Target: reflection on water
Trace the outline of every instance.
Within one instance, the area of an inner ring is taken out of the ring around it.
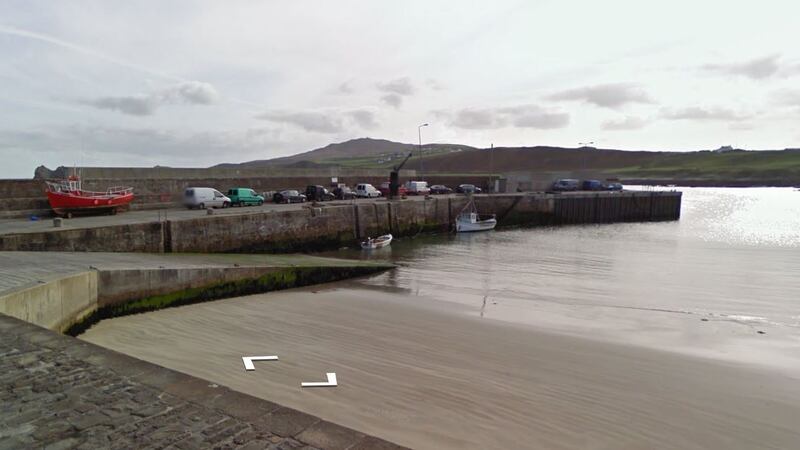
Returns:
[[[767,323],[793,327],[800,326],[800,217],[800,193],[790,188],[684,188],[681,220],[672,222],[595,225],[505,230],[474,234],[425,236],[396,240],[390,248],[372,252],[345,250],[335,253],[339,256],[391,260],[401,267],[397,270],[358,282],[365,287],[383,286],[406,290],[417,296],[473,306],[482,317],[496,304],[514,304],[523,314],[537,308],[587,318],[599,311],[632,310],[699,315],[707,320],[728,320],[743,323]]]

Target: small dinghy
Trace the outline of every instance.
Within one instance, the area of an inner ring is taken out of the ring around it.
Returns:
[[[381,248],[388,246],[391,242],[393,238],[391,234],[386,234],[373,239],[374,238],[367,238],[367,240],[362,242],[361,245],[362,249],[366,249],[367,250]]]
[[[486,231],[494,229],[497,223],[495,215],[480,215],[478,212],[473,200],[471,198],[469,202],[462,210],[457,217],[456,222],[456,232],[463,232]]]

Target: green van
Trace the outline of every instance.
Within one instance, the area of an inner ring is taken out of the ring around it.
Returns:
[[[264,201],[264,197],[260,196],[253,190],[249,188],[233,188],[228,190],[227,195],[230,199],[231,205],[236,206],[262,205]]]

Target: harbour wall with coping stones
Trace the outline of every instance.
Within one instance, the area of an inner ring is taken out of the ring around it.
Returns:
[[[0,294],[0,313],[55,331],[77,334],[100,319],[217,299],[258,293],[344,279],[388,269],[391,265],[355,263],[351,265],[327,265],[294,267],[274,266],[174,268],[92,270],[65,275]]]
[[[226,252],[255,253],[315,251],[353,245],[363,237],[391,233],[396,237],[411,236],[424,232],[446,232],[450,230],[458,214],[469,201],[465,196],[435,196],[428,199],[364,202],[349,204],[309,206],[302,209],[253,212],[245,210],[240,214],[210,215],[195,218],[110,226],[0,235],[0,251],[97,251],[130,252]],[[518,226],[546,226],[599,223],[676,220],[680,218],[681,192],[626,191],[622,192],[590,192],[555,194],[535,193],[474,195],[475,205],[482,214],[496,214],[499,227]]]

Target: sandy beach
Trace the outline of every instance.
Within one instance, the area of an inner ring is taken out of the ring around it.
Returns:
[[[763,449],[800,447],[800,378],[759,365],[721,361],[546,332],[496,320],[485,320],[440,302],[409,304],[405,293],[351,288],[340,283],[314,289],[286,291],[183,307],[104,321],[86,332],[83,339],[254,395],[321,416],[326,419],[415,448],[564,448]],[[324,381],[326,372],[336,372],[340,384],[334,388],[300,389],[303,381]],[[242,355],[279,355],[280,361],[256,363],[256,371],[244,371]]]

